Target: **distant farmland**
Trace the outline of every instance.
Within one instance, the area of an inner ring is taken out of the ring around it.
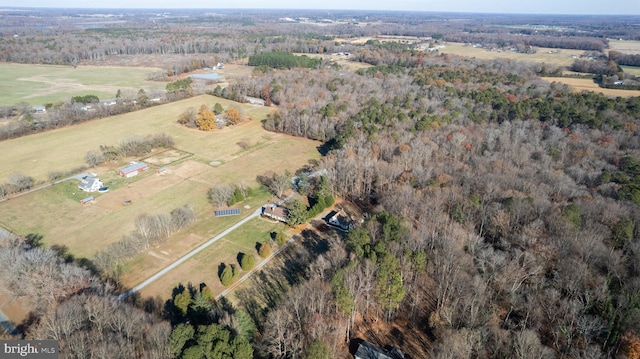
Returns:
[[[551,82],[557,82],[566,84],[570,86],[575,92],[588,91],[597,92],[605,94],[605,95],[617,97],[617,96],[624,97],[640,96],[640,91],[636,90],[608,89],[599,87],[592,79],[584,78],[555,77],[543,77],[544,80]]]
[[[617,40],[609,39],[609,46],[610,50],[614,50],[622,52],[628,54],[640,54],[640,41],[621,40]]]
[[[177,115],[189,107],[198,108],[202,103],[212,107],[217,101],[227,108],[232,102],[211,96],[205,95],[118,116],[92,121],[76,126],[0,142],[0,152],[4,153],[0,169],[2,181],[12,172],[20,172],[44,182],[48,171],[71,169],[83,164],[84,153],[103,144],[115,144],[133,134],[142,136],[162,132],[174,137],[178,161],[167,165],[168,172],[162,176],[154,173],[155,167],[139,176],[128,179],[116,176],[115,170],[133,160],[141,160],[145,158],[131,158],[90,169],[112,188],[108,193],[96,194],[96,201],[83,207],[78,201],[89,194],[77,190],[77,181],[72,180],[40,191],[0,203],[0,225],[20,235],[35,234],[43,235],[45,244],[67,245],[74,255],[89,257],[134,229],[135,218],[141,214],[169,213],[172,209],[188,204],[193,205],[199,221],[188,232],[178,234],[170,239],[167,250],[173,256],[179,256],[238,220],[234,218],[213,219],[212,208],[207,199],[207,190],[219,183],[235,184],[242,182],[257,188],[256,176],[271,171],[282,173],[286,170],[294,171],[320,155],[317,150],[318,142],[265,131],[259,122],[270,112],[270,108],[233,103],[251,120],[239,125],[209,132],[185,128],[176,123]],[[261,191],[259,196],[244,204],[254,209],[269,197]],[[151,160],[158,159],[161,166],[164,155],[156,154]],[[241,141],[251,144],[245,150],[237,144]],[[131,200],[133,205],[123,206],[124,200]]]
[[[154,68],[81,66],[74,68],[70,66],[0,63],[0,106],[15,105],[19,103],[27,103],[34,106],[63,101],[68,101],[74,96],[93,94],[102,99],[114,98],[118,90],[134,94],[141,88],[147,91],[155,89],[164,90],[166,83],[147,80],[148,75],[159,70]]]
[[[527,62],[543,63],[556,65],[560,67],[570,66],[575,60],[574,56],[578,56],[585,53],[583,50],[540,48],[536,47],[537,50],[535,54],[527,54],[508,51],[491,51],[488,49],[470,46],[460,43],[451,43],[446,43],[445,47],[439,50],[442,53],[471,57],[488,60],[497,59],[501,58]]]

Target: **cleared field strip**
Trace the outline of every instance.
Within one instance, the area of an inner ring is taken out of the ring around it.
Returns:
[[[627,97],[640,96],[640,90],[634,90],[608,89],[599,87],[592,79],[576,78],[554,77],[544,77],[543,79],[549,82],[557,82],[566,84],[570,86],[575,92],[588,91],[602,93],[609,96],[619,97]]]
[[[472,57],[488,60],[498,59],[502,58],[526,62],[545,63],[560,66],[570,66],[575,60],[574,56],[579,56],[586,51],[580,50],[542,48],[537,48],[536,53],[532,54],[517,53],[509,51],[498,52],[483,48],[470,46],[462,43],[456,43],[450,42],[445,44],[445,47],[439,50],[441,53]]]
[[[107,99],[114,98],[118,90],[134,94],[141,88],[148,90],[156,89],[162,91],[167,83],[147,80],[148,74],[161,70],[154,68],[124,67],[80,66],[76,68],[68,66],[0,63],[0,105],[14,105],[23,102],[33,105],[41,105],[63,101],[69,101],[72,96],[95,94],[101,99]]]
[[[640,76],[640,67],[630,66],[621,66],[622,70],[623,68],[624,73],[630,74],[634,76]]]
[[[629,54],[640,54],[640,41],[623,40],[619,40],[609,39],[609,49],[618,51]]]

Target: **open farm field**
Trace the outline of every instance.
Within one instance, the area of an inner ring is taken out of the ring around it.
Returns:
[[[133,134],[145,135],[163,132],[175,139],[175,149],[104,165],[92,169],[110,189],[108,193],[90,193],[97,198],[92,203],[80,205],[79,200],[91,194],[78,190],[76,179],[0,203],[0,225],[21,235],[32,233],[42,235],[47,245],[57,244],[68,246],[74,255],[89,257],[133,230],[135,218],[144,213],[150,214],[169,213],[172,209],[188,204],[194,207],[198,220],[186,233],[178,233],[166,242],[172,248],[172,255],[179,257],[250,213],[267,200],[270,195],[261,192],[254,198],[240,204],[252,208],[243,210],[243,216],[213,218],[212,208],[207,199],[207,190],[215,184],[224,183],[234,184],[242,181],[253,187],[257,187],[256,176],[271,170],[280,173],[286,170],[294,171],[320,155],[317,150],[318,142],[265,131],[260,122],[271,109],[259,106],[235,104],[250,119],[239,125],[209,132],[185,128],[176,123],[177,115],[189,107],[197,108],[204,103],[212,107],[217,101],[226,107],[233,103],[212,96],[205,95],[136,112],[88,122],[75,126],[7,141],[0,142],[0,149],[7,160],[0,165],[2,176],[18,171],[44,182],[47,171],[66,170],[83,165],[83,155],[89,150],[97,150],[100,144],[115,144]],[[147,159],[152,169],[132,178],[117,177],[116,170],[131,160]],[[168,171],[162,175],[155,174],[155,168],[168,164]],[[252,145],[245,150],[236,144],[240,139]],[[133,201],[129,207],[122,204],[125,200]]]
[[[619,51],[628,54],[640,54],[640,41],[623,40],[619,40],[609,39],[609,49]]]
[[[153,68],[80,66],[74,69],[70,66],[39,65],[25,64],[0,63],[0,105],[15,105],[23,102],[34,106],[63,101],[69,101],[72,96],[76,96],[92,94],[104,99],[114,98],[118,90],[135,93],[141,88],[148,90],[156,89],[163,90],[166,84],[162,82],[148,81],[146,75],[159,69]]]
[[[576,92],[586,91],[590,91],[602,93],[608,96],[621,97],[625,97],[640,96],[640,91],[636,90],[608,89],[599,87],[592,79],[584,78],[576,78],[554,77],[544,77],[543,79],[550,82],[556,82],[563,83],[568,85]]]
[[[224,289],[218,277],[218,266],[223,263],[228,265],[233,264],[240,271],[239,275],[243,276],[246,272],[241,269],[237,258],[240,252],[254,256],[256,266],[264,259],[257,255],[256,243],[269,240],[271,232],[286,229],[283,224],[260,218],[254,218],[239,228],[210,246],[173,270],[165,275],[162,279],[157,281],[142,289],[140,293],[145,297],[154,297],[159,296],[164,299],[169,299],[173,288],[181,284],[186,286],[186,278],[195,286],[204,283],[212,289],[214,293],[221,293]],[[174,260],[164,262],[162,258],[147,253],[133,261],[131,265],[135,266],[136,270],[126,270],[128,274],[122,277],[123,284],[132,287],[155,272],[140,273],[140,268],[160,268],[169,264]],[[274,250],[278,247],[271,241]]]
[[[133,135],[144,136],[160,133],[171,135],[175,141],[176,148],[191,153],[198,154],[202,160],[227,162],[237,157],[255,152],[258,146],[270,138],[276,141],[282,138],[280,135],[264,131],[259,123],[271,110],[265,107],[240,104],[212,96],[204,95],[181,101],[102,119],[93,120],[78,125],[0,142],[0,151],[3,155],[3,160],[0,166],[0,181],[4,181],[10,173],[19,172],[32,177],[38,182],[46,180],[50,171],[67,171],[85,164],[84,157],[88,150],[98,150],[100,145],[115,145]],[[212,108],[215,103],[220,103],[225,109],[231,106],[236,106],[244,117],[248,117],[253,119],[233,128],[229,127],[211,132],[205,132],[180,126],[176,121],[179,115],[188,108],[198,109],[203,103]],[[244,152],[236,143],[243,139],[249,139],[253,146]],[[287,141],[298,143],[300,139],[287,136]]]
[[[640,76],[640,67],[632,66],[621,66],[622,70],[623,68],[624,73],[633,75],[634,76]]]
[[[476,48],[465,44],[448,42],[440,51],[441,53],[472,57],[480,59],[490,60],[502,58],[526,62],[530,62],[551,64],[559,66],[569,66],[576,60],[571,56],[579,56],[585,52],[582,50],[558,49],[544,48],[540,47],[535,54],[531,54],[517,53],[509,51],[493,51],[483,48]]]

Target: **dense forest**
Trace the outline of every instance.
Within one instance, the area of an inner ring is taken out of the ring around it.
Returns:
[[[374,216],[361,228],[350,233],[340,245],[346,252],[343,262],[325,269],[321,279],[309,277],[308,281],[325,282],[337,311],[323,325],[342,327],[348,340],[353,326],[364,326],[376,318],[410,323],[410,328],[433,335],[432,356],[439,358],[489,357],[552,357],[591,358],[636,355],[640,315],[638,258],[639,183],[638,122],[640,98],[611,98],[591,93],[573,93],[563,84],[541,82],[533,72],[508,61],[482,62],[449,56],[421,57],[412,64],[406,52],[384,54],[389,63],[347,78],[330,69],[316,71],[312,77],[300,70],[250,77],[237,85],[255,96],[268,84],[279,90],[270,95],[280,110],[264,123],[268,129],[324,140],[331,149],[321,164],[329,170],[336,193],[371,207]],[[289,352],[274,357],[296,357],[315,338],[312,334],[296,335],[316,313],[309,313],[307,318],[290,326],[291,336],[262,338],[266,345],[287,346]],[[294,298],[286,298],[267,319],[267,324],[295,314]]]
[[[625,32],[608,21],[554,18],[554,26],[577,26],[561,36],[546,36],[552,32],[512,34],[502,26],[491,26],[491,15],[464,21],[434,23],[433,18],[399,13],[395,22],[385,21],[370,27],[356,26],[357,19],[327,27],[303,24],[285,31],[274,15],[264,20],[250,12],[244,15],[223,17],[208,34],[195,26],[210,20],[184,21],[178,17],[128,28],[66,29],[61,27],[24,33],[25,18],[8,17],[4,32],[21,34],[0,39],[0,61],[73,64],[121,56],[178,54],[193,55],[166,71],[179,74],[212,61],[227,61],[274,51],[313,53],[352,51],[354,61],[372,65],[354,73],[335,65],[303,69],[258,62],[281,69],[253,72],[251,76],[235,79],[229,88],[214,90],[216,95],[235,98],[249,96],[267,99],[277,108],[264,122],[265,129],[323,141],[323,157],[314,165],[328,174],[327,192],[357,205],[367,219],[350,233],[332,232],[327,240],[305,232],[304,244],[283,252],[289,271],[264,269],[252,290],[238,291],[239,304],[214,299],[208,287],[177,287],[168,301],[134,296],[128,303],[117,300],[118,288],[100,281],[100,264],[72,257],[65,248],[42,248],[38,238],[0,237],[0,262],[8,269],[0,274],[0,287],[15,298],[33,298],[35,311],[21,327],[26,338],[58,338],[65,358],[89,352],[93,356],[167,358],[348,358],[350,341],[362,339],[400,348],[413,358],[640,358],[640,97],[610,97],[589,92],[575,93],[564,84],[544,82],[539,76],[560,70],[546,65],[524,64],[509,60],[488,61],[417,51],[405,44],[338,45],[334,36],[409,35],[487,44],[562,47],[602,51],[607,45],[605,34],[632,39],[640,37],[634,28]],[[79,110],[69,104],[54,111],[62,126],[82,121]],[[133,242],[119,242],[110,250],[128,252]],[[617,62],[631,64],[636,58],[612,53]],[[380,328],[394,328],[382,343]],[[371,14],[372,19],[389,20],[389,14]],[[601,63],[602,71],[614,71],[608,62]],[[173,212],[163,221],[172,224]]]

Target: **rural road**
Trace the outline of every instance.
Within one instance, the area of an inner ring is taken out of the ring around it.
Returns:
[[[15,327],[12,322],[8,319],[2,311],[0,311],[0,328],[6,332],[8,334],[14,335],[18,333]]]
[[[7,197],[0,198],[0,202],[4,202],[13,198],[19,197],[36,191],[47,188],[52,186],[72,179],[76,179],[81,180],[83,177],[88,175],[88,173],[82,173],[77,175],[72,176],[52,182],[41,185],[30,189],[26,191],[21,192],[11,195],[11,197],[7,196]]]
[[[163,269],[136,286],[128,291],[120,295],[119,299],[124,299],[139,291],[146,286],[157,280],[162,276],[167,273],[209,246],[252,219],[258,217],[262,212],[262,207],[258,207],[252,214],[238,222],[224,231],[185,255]]]

